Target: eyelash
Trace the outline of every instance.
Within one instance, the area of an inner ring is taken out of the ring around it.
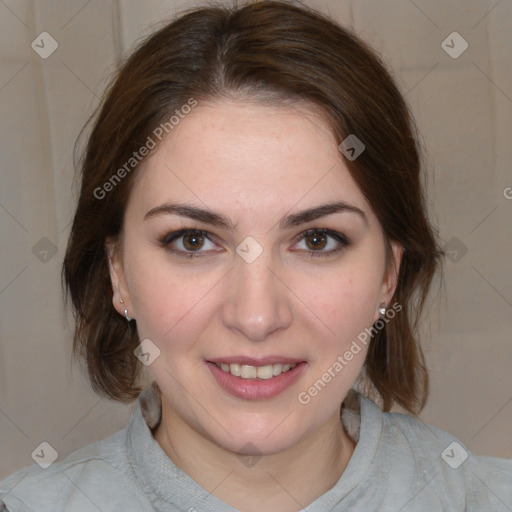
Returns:
[[[203,236],[208,240],[213,243],[209,232],[199,229],[190,228],[168,233],[159,239],[159,244],[167,250],[182,257],[190,259],[203,256],[200,251],[183,251],[170,248],[171,243],[189,234],[194,234]],[[351,242],[341,233],[325,228],[312,228],[301,233],[300,238],[297,243],[303,240],[308,236],[315,234],[324,234],[334,239],[340,244],[336,249],[332,249],[328,251],[314,251],[312,250],[304,252],[306,257],[327,257],[333,255],[350,246]]]

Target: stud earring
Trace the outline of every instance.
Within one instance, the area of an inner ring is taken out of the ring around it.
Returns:
[[[129,322],[133,319],[128,316],[128,310],[126,309],[124,309],[124,315],[127,321]],[[122,298],[120,300],[121,305],[122,304],[124,304],[124,302]]]
[[[379,314],[382,316],[384,316],[386,312],[386,309],[383,304],[379,307]]]

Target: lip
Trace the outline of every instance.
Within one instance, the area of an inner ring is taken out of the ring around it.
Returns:
[[[303,372],[308,364],[302,360],[286,358],[268,358],[256,359],[244,357],[234,357],[223,359],[206,361],[206,364],[216,381],[222,389],[233,396],[247,400],[259,400],[272,398],[280,394],[290,387],[299,377]],[[261,366],[267,364],[271,364],[270,361],[275,363],[290,364],[297,364],[294,368],[278,376],[263,380],[259,379],[245,379],[235,376],[228,372],[225,372],[215,364],[223,362],[231,364],[239,363],[254,366]]]

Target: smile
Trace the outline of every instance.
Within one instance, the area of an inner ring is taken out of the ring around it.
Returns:
[[[294,384],[307,367],[307,362],[298,360],[275,363],[276,358],[259,361],[249,358],[243,361],[233,357],[228,360],[205,361],[207,367],[210,371],[216,382],[224,391],[233,396],[246,400],[255,400],[268,399],[278,396]]]
[[[288,372],[296,366],[296,364],[283,364],[279,363],[260,366],[254,366],[243,364],[216,363],[217,366],[227,373],[243,379],[254,379],[256,378],[266,380],[278,376],[282,373]]]

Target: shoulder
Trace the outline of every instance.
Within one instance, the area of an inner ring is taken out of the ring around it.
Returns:
[[[120,431],[110,437],[77,450],[61,462],[53,464],[45,470],[36,464],[21,469],[0,482],[0,511],[15,512],[36,512],[85,511],[100,510],[104,512],[118,510],[125,504],[124,510],[149,510],[147,502],[136,481],[127,468],[129,462],[124,455],[124,431]],[[115,488],[115,502],[112,492]]]
[[[389,450],[394,461],[398,461],[402,471],[409,471],[411,475],[421,475],[423,484],[430,487],[437,496],[444,496],[447,503],[451,500],[464,505],[467,511],[494,510],[512,511],[512,460],[474,455],[463,443],[448,432],[401,413],[381,413],[383,420],[383,432],[391,443]]]

